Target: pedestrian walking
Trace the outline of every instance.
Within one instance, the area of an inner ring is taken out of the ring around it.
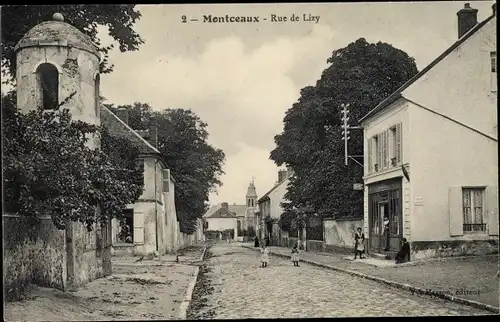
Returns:
[[[267,267],[269,259],[269,252],[265,245],[263,245],[261,251],[261,259],[262,267]]]
[[[295,244],[293,248],[292,249],[292,262],[295,264],[293,265],[299,267],[299,255],[298,244]]]
[[[365,237],[362,231],[361,227],[358,227],[355,236],[355,255],[354,259],[356,259],[358,254],[359,254],[360,259],[364,259],[363,255],[365,250],[364,243],[365,245]]]
[[[257,236],[256,236],[254,240],[254,247],[259,247],[259,240]]]

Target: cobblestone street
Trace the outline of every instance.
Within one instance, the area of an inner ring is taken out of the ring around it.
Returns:
[[[473,315],[492,314],[486,311],[439,299],[415,295],[405,291],[387,287],[378,283],[302,263],[300,267],[294,267],[292,263],[286,259],[270,256],[269,267],[260,268],[260,254],[236,244],[215,244],[209,251],[206,274],[202,279],[208,280],[209,290],[202,298],[195,298],[194,301],[203,303],[203,305],[194,305],[188,316],[192,318],[264,318],[384,316],[429,316],[452,315]]]

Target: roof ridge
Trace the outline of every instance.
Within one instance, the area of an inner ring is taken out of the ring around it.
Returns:
[[[482,22],[478,23],[460,38],[451,45],[442,53],[433,60],[420,71],[402,85],[396,90],[378,104],[371,110],[358,120],[358,123],[361,123],[375,114],[382,110],[401,96],[401,92],[409,87],[424,75],[428,72],[436,65],[448,56],[452,52],[462,44],[466,42],[468,39],[496,16],[495,13],[484,20]]]
[[[145,145],[156,153],[161,154],[159,150],[158,150],[153,146],[138,133],[133,129],[126,123],[122,120],[115,114],[105,106],[102,103],[101,105],[101,109],[103,109],[110,113],[111,115],[123,125],[125,126],[127,130],[131,131],[136,137],[140,139],[141,142],[145,144]]]

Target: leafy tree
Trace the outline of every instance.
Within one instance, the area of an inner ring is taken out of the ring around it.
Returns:
[[[219,178],[224,173],[222,169],[225,158],[224,152],[210,145],[207,141],[208,137],[207,126],[192,110],[176,109],[165,109],[161,111],[155,111],[147,104],[137,102],[132,105],[121,106],[107,105],[115,114],[118,108],[128,108],[129,125],[136,130],[148,129],[151,122],[156,122],[158,130],[158,149],[176,180],[175,193],[176,212],[181,231],[185,233],[192,233],[196,228],[196,219],[201,218],[208,209],[208,198],[210,193],[215,191],[222,183]]]
[[[344,165],[344,149],[340,123],[340,112],[341,104],[349,104],[349,125],[357,124],[359,119],[418,72],[414,60],[403,51],[381,42],[371,44],[361,38],[345,47],[334,51],[332,55],[327,61],[331,65],[324,70],[316,85],[303,88],[299,100],[285,113],[283,132],[275,137],[276,148],[270,153],[270,158],[279,166],[285,163],[292,167],[294,174],[290,181],[285,198],[289,201],[282,204],[285,210],[307,215],[315,212],[322,213],[335,213],[339,216],[352,216],[361,215],[363,195],[361,191],[353,191],[352,184],[361,180],[363,170],[358,164]],[[350,155],[363,155],[363,131],[351,130],[348,146]]]
[[[110,136],[106,130],[84,122],[72,120],[69,110],[61,107],[57,110],[47,111],[40,107],[28,113],[17,112],[14,91],[2,97],[3,133],[4,204],[8,211],[33,219],[42,214],[50,214],[56,227],[64,230],[68,221],[78,221],[84,223],[90,231],[94,223],[103,223],[114,217],[120,217],[125,204],[136,202],[143,190],[142,170],[134,162],[139,152],[128,142]],[[88,144],[93,139],[100,141],[102,149],[91,149]]]
[[[133,28],[136,21],[140,19],[141,15],[135,8],[134,4],[95,5],[14,5],[2,7],[1,35],[2,49],[2,66],[8,73],[4,75],[10,82],[15,74],[16,68],[14,47],[24,35],[34,26],[44,21],[51,20],[54,13],[58,12],[62,13],[66,21],[90,37],[93,42],[99,47],[104,56],[100,66],[101,73],[108,73],[112,71],[113,65],[109,63],[108,54],[110,50],[114,48],[114,43],[103,47],[98,36],[98,26],[108,26],[109,35],[118,43],[120,52],[137,50],[144,42]]]

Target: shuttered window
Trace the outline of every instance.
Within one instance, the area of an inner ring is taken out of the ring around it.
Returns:
[[[488,221],[488,231],[489,235],[495,236],[499,236],[499,226],[498,195],[498,186],[490,186],[486,188],[486,206]]]
[[[463,227],[464,219],[463,221],[462,198],[462,187],[453,187],[449,189],[448,197],[449,215],[449,220],[450,236],[463,236]]]
[[[395,138],[395,156],[397,165],[403,164],[402,163],[402,124],[400,123],[396,125]]]
[[[133,221],[134,229],[134,244],[144,244],[144,214],[141,212],[134,212],[134,217]]]
[[[384,131],[382,134],[383,138],[383,142],[382,159],[383,167],[385,170],[388,166],[388,131]]]
[[[378,134],[377,137],[377,149],[378,147],[377,156],[377,160],[378,170],[376,171],[380,171],[381,170],[383,166],[382,162],[383,158],[383,136],[382,134]]]
[[[372,144],[373,138],[369,138],[367,142],[367,161],[368,165],[367,172],[370,173],[372,172]]]

